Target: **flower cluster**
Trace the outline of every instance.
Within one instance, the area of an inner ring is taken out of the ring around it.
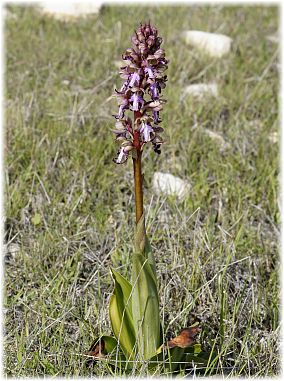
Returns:
[[[116,140],[120,142],[121,146],[117,157],[114,161],[119,164],[124,163],[127,159],[130,151],[134,149],[142,150],[145,143],[151,142],[156,153],[160,153],[160,146],[163,142],[159,134],[164,130],[159,126],[160,120],[159,113],[165,100],[161,99],[160,92],[166,86],[167,76],[163,74],[167,67],[167,62],[164,50],[160,48],[162,42],[162,38],[158,36],[158,32],[156,28],[148,24],[141,24],[132,38],[132,47],[126,50],[122,57],[127,65],[121,68],[120,75],[125,81],[120,90],[116,90],[115,96],[117,97],[119,108],[118,114],[114,115],[117,120],[115,127]],[[134,112],[134,117],[133,121],[125,115],[125,110],[130,110]]]

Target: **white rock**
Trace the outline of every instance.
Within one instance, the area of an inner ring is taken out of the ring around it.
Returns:
[[[64,81],[63,79],[61,83],[66,86],[69,86],[71,82],[70,80],[66,79]]]
[[[6,8],[3,8],[3,18],[6,19],[13,19],[17,20],[18,19],[17,15],[13,13]]]
[[[201,100],[205,99],[209,97],[218,97],[218,87],[216,83],[207,84],[203,84],[202,83],[198,84],[192,84],[185,87],[182,96],[183,99],[187,96],[191,96],[197,98]]]
[[[268,41],[269,40],[271,42],[275,43],[279,43],[279,36],[277,35],[270,35],[266,37]]]
[[[230,144],[225,141],[223,137],[219,134],[215,132],[205,128],[203,128],[202,131],[213,140],[222,148],[220,149],[225,149],[230,147]]]
[[[4,253],[5,255],[9,255],[14,259],[15,259],[17,255],[20,250],[20,245],[16,243],[11,243],[8,245],[4,245]]]
[[[277,131],[274,131],[276,132],[272,132],[268,137],[268,139],[271,143],[275,144],[279,142],[279,135]]]
[[[219,58],[229,53],[231,49],[231,45],[233,40],[229,37],[225,35],[193,30],[183,31],[183,37],[186,43],[213,57]]]
[[[43,2],[39,4],[41,11],[45,14],[52,16],[57,19],[66,21],[86,16],[90,14],[95,14],[99,13],[103,1],[97,1],[94,3],[88,2],[82,3],[78,2],[70,3],[66,1],[66,3],[64,2],[57,3],[51,2]]]
[[[162,193],[166,195],[171,195],[176,196],[180,199],[181,199],[189,192],[191,187],[189,183],[189,182],[183,180],[168,173],[155,172],[153,178],[153,187],[154,191],[158,194]]]

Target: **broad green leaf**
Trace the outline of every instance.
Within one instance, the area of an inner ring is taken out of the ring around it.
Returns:
[[[117,351],[117,340],[112,337],[108,336],[103,336],[102,339],[104,339],[105,343],[105,349],[106,353],[108,356],[108,364],[112,365],[119,368],[123,369],[123,372],[127,372],[128,370],[132,369],[133,365],[132,361],[128,362],[123,352],[121,351]]]
[[[193,364],[199,366],[206,366],[208,362],[208,357],[206,353],[202,351],[201,344],[198,343],[184,349],[184,360],[182,360],[188,364]]]
[[[171,372],[172,372],[183,366],[185,364],[181,364],[183,363],[184,355],[184,348],[176,347],[175,347],[171,349],[173,350],[169,350],[169,368]]]
[[[116,284],[117,282],[120,286],[122,290],[123,296],[123,301],[126,309],[130,316],[132,315],[131,302],[131,296],[132,286],[128,280],[126,279],[114,269],[111,269],[112,274]]]
[[[97,353],[99,346],[101,351],[104,354],[108,354],[112,352],[117,346],[117,340],[114,338],[110,336],[102,335],[104,336],[98,337],[93,341],[93,342],[90,349],[89,348],[88,354],[93,355],[95,354],[93,353]],[[99,344],[101,343],[102,345]]]
[[[148,259],[144,256],[140,254],[134,254],[133,258],[132,275],[133,290],[132,303],[132,309],[133,323],[138,344],[138,351],[142,359],[146,360],[152,357],[161,343],[160,338],[159,298],[158,297],[156,277],[153,270],[153,267]]]
[[[113,365],[117,367],[124,368],[125,370],[130,368],[132,365],[132,363],[127,363],[125,355],[121,352],[123,351],[117,351],[117,340],[114,338],[110,336],[102,336],[102,338],[101,338],[104,342],[105,346],[104,353],[107,355],[108,359],[107,357],[108,364]]]
[[[195,344],[191,346],[186,348],[174,347],[163,351],[163,345],[158,349],[156,355],[151,358],[150,363],[150,368],[156,367],[158,365],[163,363],[166,370],[172,372],[176,371],[179,368],[185,368],[186,366],[193,365],[199,366],[206,367],[208,360],[208,354],[202,352],[200,344]]]
[[[103,339],[105,346],[105,350],[106,354],[110,354],[115,348],[116,350],[117,344],[117,340],[114,338],[110,336],[103,335],[101,338],[102,341]]]
[[[170,348],[162,350],[163,348],[163,344],[158,350],[156,355],[151,358],[150,361],[150,368],[152,368],[160,364],[163,364],[164,368],[168,371],[170,372],[174,372],[178,367],[182,365],[183,360],[184,356],[184,349],[182,348],[177,347],[169,349]]]
[[[196,355],[197,355],[202,352],[201,345],[202,344],[197,343],[185,349],[185,353],[192,353]]]
[[[122,349],[124,353],[127,358],[133,358],[134,354],[135,338],[135,333],[131,311],[131,301],[130,303],[132,286],[127,280],[114,270],[112,270],[113,278],[114,276],[115,286],[113,294],[110,299],[109,312],[112,328],[114,334]]]

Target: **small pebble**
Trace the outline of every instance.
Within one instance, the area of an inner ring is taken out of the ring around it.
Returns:
[[[275,43],[279,43],[279,36],[275,34],[276,35],[270,35],[266,37],[268,41]]]
[[[97,1],[94,3],[68,3],[70,2],[63,3],[63,2],[56,4],[57,3],[44,2],[40,3],[39,6],[42,13],[53,17],[59,20],[66,21],[70,21],[78,18],[87,16],[91,14],[98,14],[100,10],[102,3],[101,1]]]
[[[193,30],[188,31],[184,31],[182,35],[186,43],[187,44],[194,47],[198,49],[202,52],[207,53],[209,56],[218,58],[222,57],[230,52],[233,39],[225,35]]]
[[[188,181],[183,180],[171,174],[167,173],[155,172],[153,178],[153,188],[156,194],[160,194],[163,193],[164,195],[173,196],[177,196],[180,200],[184,198],[189,192],[191,187]]]
[[[279,135],[277,131],[274,131],[276,132],[272,132],[268,137],[268,139],[271,143],[275,144],[279,142]]]
[[[17,20],[18,18],[18,16],[12,12],[7,9],[8,8],[3,8],[3,18],[6,19],[12,19]]]
[[[223,137],[219,134],[215,132],[205,128],[203,128],[202,131],[219,145],[221,149],[225,149],[230,147],[230,144],[225,141]]]
[[[61,82],[63,84],[61,85],[69,86],[71,82],[68,80],[66,79]]]
[[[218,97],[218,87],[216,83],[206,84],[201,83],[199,84],[192,84],[185,87],[182,95],[182,99],[183,99],[187,96],[191,96],[196,98],[200,100],[203,100],[209,97]]]
[[[7,257],[13,258],[15,261],[15,259],[17,255],[20,250],[20,245],[16,243],[11,243],[8,245],[4,245],[4,255]]]

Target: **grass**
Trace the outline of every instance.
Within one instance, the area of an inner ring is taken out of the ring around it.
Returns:
[[[163,124],[168,140],[160,157],[147,150],[143,162],[146,182],[145,199],[148,232],[157,262],[162,317],[166,334],[177,334],[180,329],[200,320],[202,329],[199,341],[204,349],[218,351],[219,357],[201,374],[228,377],[241,375],[257,377],[279,375],[279,214],[278,201],[279,145],[270,138],[278,131],[278,45],[265,38],[278,30],[278,10],[277,6],[166,6],[161,7],[106,6],[99,15],[68,23],[41,16],[34,7],[9,6],[14,17],[5,20],[6,65],[5,148],[5,187],[6,241],[4,302],[5,312],[5,373],[12,377],[55,376],[109,376],[111,371],[102,362],[91,369],[86,368],[84,354],[95,337],[103,333],[109,334],[108,303],[113,287],[109,267],[119,268],[122,274],[129,275],[134,223],[134,206],[131,162],[124,166],[115,166],[112,161],[117,149],[110,131],[114,123],[112,115],[117,109],[115,100],[108,98],[121,82],[115,62],[129,45],[131,35],[141,20],[151,20],[158,28],[169,60],[168,81],[165,96],[168,100],[163,112]],[[227,34],[234,39],[233,51],[223,59],[214,60],[185,45],[179,35],[187,28]],[[191,182],[191,194],[182,201],[152,193],[151,177],[154,171],[169,172]],[[180,102],[182,87],[192,83],[213,81],[219,84],[220,97],[203,103],[189,98]],[[204,128],[220,134],[227,143],[225,149],[204,132]],[[147,370],[143,369],[132,375],[145,377]]]

